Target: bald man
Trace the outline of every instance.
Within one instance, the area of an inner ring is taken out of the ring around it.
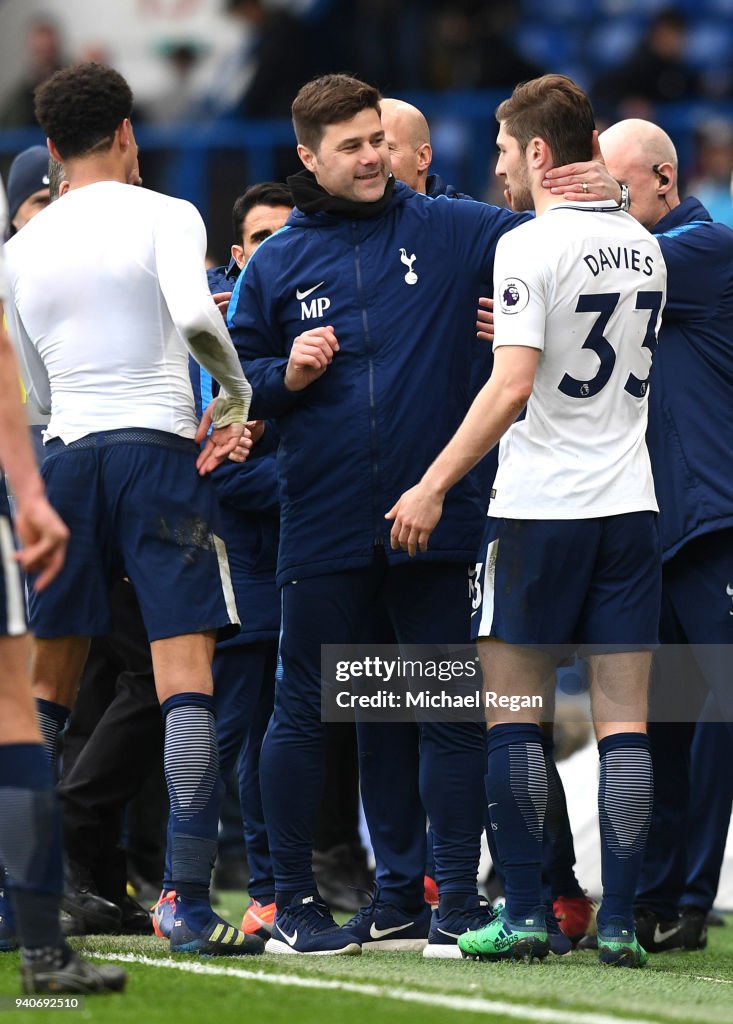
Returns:
[[[598,137],[606,164],[613,175],[620,174],[629,186],[631,198],[630,213],[653,233],[663,235],[672,225],[665,224],[658,228],[660,221],[681,205],[678,189],[678,158],[672,139],[657,125],[641,119],[628,119],[611,126]],[[675,224],[697,222],[702,208],[696,200],[685,200],[690,213],[695,203],[694,217],[674,217]],[[704,210],[704,219],[710,221],[709,215]]]
[[[655,718],[655,693],[665,701],[649,729],[655,777],[654,811],[636,905],[638,938],[648,952],[702,948],[706,942],[705,919],[714,898],[730,813],[730,787],[720,762],[711,769],[713,786],[703,792],[690,773],[689,754],[697,715],[708,691],[717,702],[717,722],[733,723],[733,689],[725,653],[733,642],[733,480],[731,469],[733,388],[733,230],[715,222],[696,197],[679,198],[677,156],[673,142],[661,128],[646,120],[630,119],[615,124],[600,135],[601,149],[610,174],[629,183],[632,214],[658,238],[668,269],[668,293],[651,380],[647,439],[660,509],[659,524],[665,561],[660,636],[663,645],[657,653],[652,678],[650,718]],[[686,868],[706,859],[718,865],[708,870],[708,882],[685,892]],[[575,165],[547,175],[556,184],[591,165]],[[699,823],[688,817],[688,806],[705,808]],[[697,742],[695,746],[712,756],[712,746]]]
[[[381,101],[381,119],[387,142],[394,176],[418,192],[427,193],[427,174],[432,158],[429,127],[426,118],[418,108],[402,100],[384,97]]]
[[[382,123],[388,147],[394,177],[404,182],[417,192],[431,196],[445,195],[451,198],[470,198],[444,182],[440,175],[428,173],[432,160],[432,151],[429,125],[423,113],[414,105],[395,98],[383,98],[380,102]]]

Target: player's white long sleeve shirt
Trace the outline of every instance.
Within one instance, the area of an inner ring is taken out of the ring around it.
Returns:
[[[66,444],[92,432],[141,426],[193,438],[197,424],[188,370],[188,350],[220,383],[225,393],[248,402],[251,391],[219,311],[210,296],[204,265],[206,237],[202,219],[192,204],[118,182],[104,181],[73,190],[35,217],[5,247],[11,300],[7,303],[10,328],[17,345],[29,399],[51,414],[46,438],[60,437]]]

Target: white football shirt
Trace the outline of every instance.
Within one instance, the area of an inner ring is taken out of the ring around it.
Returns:
[[[533,390],[523,418],[512,425],[500,442],[499,463],[489,508],[489,516],[524,519],[562,519],[589,518],[658,509],[646,444],[648,378],[666,292],[666,269],[658,242],[633,218],[608,202],[592,207],[562,203],[504,235],[497,245],[494,275],[494,349],[511,344],[541,349]]]
[[[18,344],[24,378],[31,399],[51,415],[45,438],[60,437],[67,444],[92,432],[141,426],[193,438],[197,423],[188,369],[189,350],[185,341],[199,330],[217,335],[241,377],[241,370],[223,321],[210,295],[204,265],[206,237],[202,219],[193,205],[142,188],[104,180],[69,192],[31,220],[6,246],[6,260],[12,299],[8,311],[11,333]]]

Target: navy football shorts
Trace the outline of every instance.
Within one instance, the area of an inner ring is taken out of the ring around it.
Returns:
[[[24,589],[22,574],[19,565],[14,558],[15,548],[11,523],[8,516],[0,514],[0,636],[16,636],[24,634],[27,630]]]
[[[489,517],[482,547],[483,559],[477,566],[473,595],[472,634],[474,638],[495,637],[511,644],[533,646],[568,647],[607,648],[624,650],[655,647],[658,641],[661,594],[661,557],[655,512],[643,511],[606,517],[577,520],[514,520]]]
[[[71,530],[66,564],[59,577],[40,594],[30,592],[29,609],[31,628],[37,637],[48,638],[69,635],[99,635],[111,632],[112,625],[108,594],[113,582],[126,575],[134,586],[150,641],[220,628],[226,636],[238,631],[238,620],[224,543],[218,535],[218,508],[212,480],[199,477],[195,464],[199,449],[193,441],[165,432],[137,428],[92,434],[68,445],[56,439],[48,443],[42,469],[49,499]]]

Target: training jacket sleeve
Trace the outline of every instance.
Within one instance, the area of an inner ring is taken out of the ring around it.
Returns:
[[[297,405],[300,399],[300,393],[291,391],[284,385],[284,377],[288,362],[289,352],[278,327],[272,287],[267,287],[267,281],[272,275],[271,260],[267,259],[267,250],[271,240],[266,240],[257,249],[239,276],[228,307],[227,322],[235,347],[252,383],[254,394],[250,418],[276,418],[285,414]]]
[[[733,262],[733,233],[712,222],[697,225],[681,233],[661,234],[657,236],[667,267],[668,278],[667,297],[663,317],[664,321],[709,321],[722,301],[730,302],[731,275],[730,267]]]
[[[218,499],[242,511],[273,513],[279,511],[279,502],[277,472],[274,458],[265,458],[276,451],[279,439],[275,426],[266,422],[263,434],[244,463],[237,463],[227,460],[213,471],[212,476]],[[210,374],[194,360],[190,360],[189,370],[198,418],[218,392]]]
[[[258,452],[259,444],[256,444],[245,464],[224,463],[213,472],[212,476],[219,501],[244,512],[275,514],[279,511],[279,487],[276,460],[271,453]]]
[[[490,283],[493,279],[493,267],[496,245],[502,236],[516,227],[532,219],[532,214],[516,213],[507,209],[472,200],[463,199],[458,202],[446,199],[451,213],[457,219],[457,244],[462,251],[462,259],[465,264],[479,268]]]

